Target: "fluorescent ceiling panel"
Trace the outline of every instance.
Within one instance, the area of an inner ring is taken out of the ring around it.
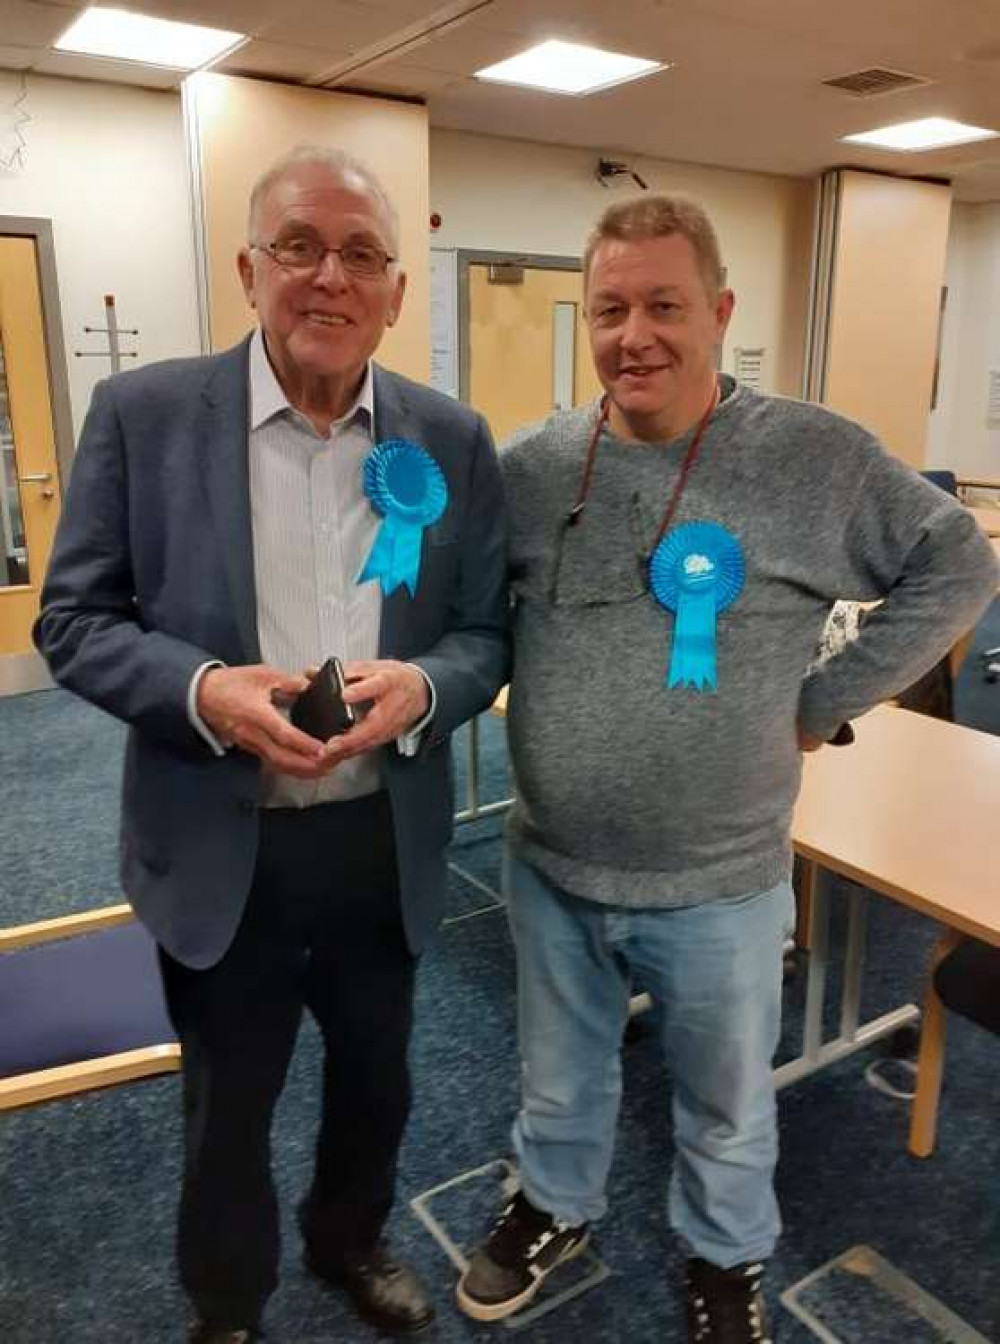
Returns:
[[[845,136],[843,140],[850,143],[908,152],[916,152],[953,146],[997,137],[1000,132],[985,128],[968,125],[943,117],[931,117],[876,129],[871,131]]]
[[[84,12],[63,34],[53,46],[58,50],[185,70],[201,68],[242,44],[246,39],[244,34],[151,17],[121,9],[93,7]]]
[[[645,76],[666,68],[665,64],[554,39],[542,43],[518,55],[475,72],[475,77],[485,81],[517,85],[561,94],[578,95],[590,93]]]

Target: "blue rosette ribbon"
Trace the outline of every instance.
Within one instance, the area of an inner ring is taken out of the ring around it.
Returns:
[[[386,597],[402,584],[414,597],[418,583],[423,530],[440,519],[448,504],[447,482],[438,464],[425,449],[408,440],[396,439],[377,444],[366,459],[363,470],[363,490],[383,520],[367,560],[357,580],[359,584],[375,579],[380,581],[383,593]]]
[[[672,653],[666,679],[670,688],[689,685],[700,691],[717,689],[716,649],[716,616],[736,600],[745,586],[745,560],[738,540],[718,523],[698,521],[685,524],[669,532],[661,541],[651,557],[649,575],[652,594],[660,604],[675,615]]]

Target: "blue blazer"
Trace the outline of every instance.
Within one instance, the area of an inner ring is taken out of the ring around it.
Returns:
[[[219,961],[235,935],[251,884],[258,844],[259,761],[240,749],[215,757],[188,723],[187,696],[193,672],[209,658],[235,665],[259,663],[248,468],[248,340],[220,355],[160,363],[112,377],[96,387],[76,454],[34,636],[58,683],[129,723],[122,797],[121,873],[124,892],[154,937],[175,959],[195,968]],[[453,828],[449,736],[455,727],[489,705],[508,674],[505,530],[500,479],[489,432],[482,418],[458,402],[375,367],[375,441],[405,436],[435,457],[447,480],[450,501],[439,523],[425,531],[416,598],[401,587],[383,601],[379,656],[414,661],[436,686],[437,708],[418,757],[402,758],[393,747],[382,749],[381,770],[391,798],[407,937],[414,952],[421,949],[441,919],[446,879],[445,850]]]

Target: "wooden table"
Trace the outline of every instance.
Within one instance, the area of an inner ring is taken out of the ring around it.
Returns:
[[[806,756],[802,789],[794,815],[793,838],[797,851],[804,857],[969,934],[1000,945],[1000,867],[993,861],[1000,821],[1000,737],[904,710],[881,706],[855,722],[856,742],[851,748],[822,750]]]
[[[938,952],[945,952],[964,933],[1000,946],[1000,874],[995,853],[1000,809],[1000,737],[900,709],[881,707],[854,723],[857,741],[851,748],[822,750],[806,757],[803,784],[792,827],[794,846],[815,875],[817,868],[835,872],[937,920],[947,931]],[[779,1086],[801,1078],[867,1045],[920,1014],[911,1003],[862,1025],[859,1016],[865,944],[866,891],[852,892],[838,1036],[826,1042],[822,1037],[822,1006],[828,960],[829,894],[822,882],[813,883],[812,942],[809,958],[802,1056],[775,1071]],[[910,1149],[922,1156],[931,1150],[943,1051],[943,1014],[935,1011],[929,1034],[925,1023]]]
[[[848,748],[825,748],[805,756],[802,787],[793,818],[792,843],[803,861],[811,908],[805,1009],[801,1054],[774,1069],[778,1088],[801,1079],[920,1019],[920,1007],[909,1002],[862,1024],[860,1016],[870,889],[939,921],[944,930],[930,969],[966,934],[1000,946],[1000,868],[994,856],[1000,816],[1000,737],[886,705],[855,721],[856,742]],[[928,1156],[933,1149],[944,1054],[945,1011],[930,987],[926,999],[909,1149],[917,1156]],[[820,877],[823,869],[859,883],[850,893],[839,1028],[833,1039],[823,1039],[823,1007],[829,959],[830,891]],[[455,819],[470,820],[510,807],[511,799],[481,806],[473,790],[469,808]],[[648,995],[633,999],[633,1012],[648,1006]],[[493,709],[506,713],[505,690]],[[479,774],[470,760],[470,783]]]
[[[1000,537],[1000,508],[991,508],[986,506],[968,507],[968,512],[972,514],[978,524],[989,537]]]

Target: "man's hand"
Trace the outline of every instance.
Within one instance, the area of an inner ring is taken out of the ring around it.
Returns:
[[[855,734],[850,722],[843,722],[832,737],[828,739],[822,739],[814,736],[804,731],[800,725],[797,729],[798,748],[803,752],[813,752],[824,746],[830,745],[835,747],[851,745],[855,740]]]
[[[797,737],[799,750],[803,752],[814,752],[827,744],[823,739],[806,733],[801,727],[797,727]]]
[[[309,685],[306,677],[289,675],[269,666],[261,665],[209,668],[202,677],[197,692],[197,711],[204,722],[220,740],[256,755],[276,771],[302,779],[317,779],[328,773],[335,763],[324,744],[293,727],[275,706],[289,703]]]
[[[327,749],[335,763],[395,741],[428,713],[430,705],[430,691],[425,677],[415,666],[397,661],[379,660],[350,662],[344,665],[346,684],[343,699],[348,704],[371,702],[371,707],[357,725],[328,743]]]

